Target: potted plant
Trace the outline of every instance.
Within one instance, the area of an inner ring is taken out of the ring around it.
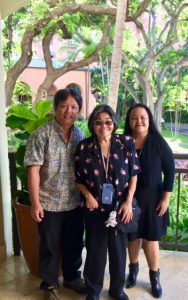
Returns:
[[[54,116],[50,113],[52,109],[52,103],[49,101],[40,100],[42,101],[37,102],[34,109],[30,106],[24,104],[11,106],[8,111],[6,123],[7,127],[12,128],[12,133],[17,141],[19,145],[16,154],[16,173],[19,183],[19,187],[17,191],[17,196],[14,200],[14,206],[16,215],[18,230],[20,241],[22,251],[28,267],[31,273],[38,276],[39,275],[38,266],[39,238],[37,227],[37,223],[33,220],[30,214],[30,203],[28,190],[27,185],[27,170],[24,165],[25,146],[28,138],[33,131],[50,121]]]

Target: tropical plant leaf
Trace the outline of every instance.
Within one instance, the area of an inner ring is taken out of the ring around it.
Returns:
[[[35,111],[39,118],[44,118],[46,115],[47,114],[52,110],[52,102],[50,101],[45,100],[41,100],[37,102],[35,106]]]
[[[32,133],[33,132],[38,128],[44,125],[49,121],[49,117],[44,117],[46,118],[35,120],[34,122],[33,120],[29,121],[24,125],[24,129],[29,133]]]
[[[27,140],[29,138],[30,134],[24,131],[20,132],[16,134],[15,133],[15,137],[22,141]]]
[[[23,189],[27,190],[27,171],[26,167],[22,166],[16,168],[17,175],[21,182],[21,189]]]
[[[23,166],[24,162],[25,151],[26,149],[25,145],[21,145],[21,147],[20,145],[16,153],[16,161],[19,165]]]
[[[13,115],[22,119],[31,120],[36,120],[37,118],[37,116],[30,110],[32,109],[30,109],[25,106],[13,106],[9,108],[8,113],[9,115]]]
[[[7,117],[6,122],[6,126],[12,129],[16,129],[17,128],[21,130],[23,130],[23,124],[27,123],[26,122],[26,120],[22,118],[12,115],[11,115]]]

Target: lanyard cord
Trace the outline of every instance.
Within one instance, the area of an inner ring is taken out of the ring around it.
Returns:
[[[105,163],[105,158],[103,153],[102,150],[101,148],[101,153],[103,164],[103,165],[105,172],[105,179],[107,179],[108,175],[109,164],[110,152],[111,142],[108,148],[108,152],[106,161]]]

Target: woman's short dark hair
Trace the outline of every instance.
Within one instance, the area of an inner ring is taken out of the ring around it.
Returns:
[[[133,109],[137,108],[141,108],[145,109],[148,115],[149,121],[149,130],[148,128],[149,133],[154,134],[160,135],[159,131],[158,131],[154,121],[153,116],[150,109],[145,105],[140,103],[137,104],[129,108],[126,115],[125,122],[124,134],[128,135],[132,135],[132,130],[130,126],[130,115]]]
[[[77,103],[79,107],[79,111],[81,110],[82,106],[82,97],[79,92],[78,93],[75,89],[69,88],[64,88],[66,89],[61,89],[57,91],[54,97],[54,109],[56,109],[60,103],[61,103],[67,100],[69,96],[73,97]]]
[[[109,105],[103,104],[99,105],[97,105],[92,112],[88,120],[88,127],[91,133],[94,134],[95,134],[94,129],[93,130],[94,123],[97,118],[97,116],[101,113],[107,113],[111,118],[114,123],[114,132],[117,129],[118,125],[117,117],[115,113],[112,108]]]

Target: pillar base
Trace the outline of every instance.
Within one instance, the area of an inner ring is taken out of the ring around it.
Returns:
[[[0,245],[0,259],[5,259],[6,257],[6,246],[4,245]]]

